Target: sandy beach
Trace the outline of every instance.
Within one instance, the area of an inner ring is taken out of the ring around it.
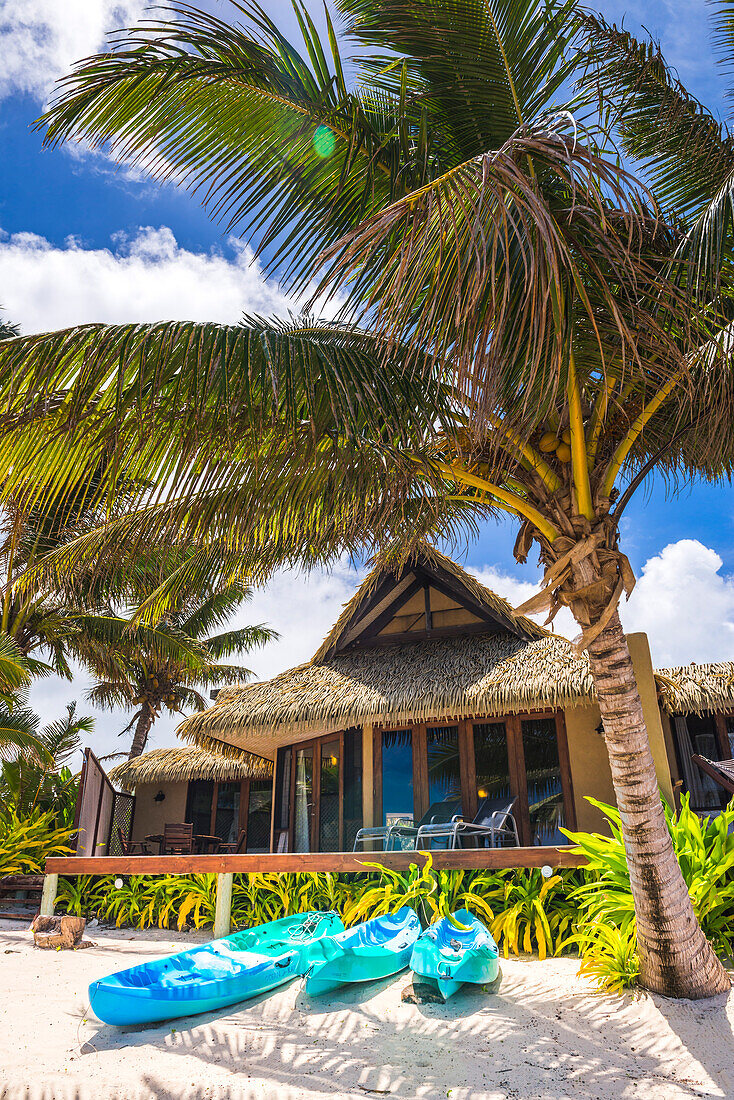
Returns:
[[[734,994],[709,1003],[673,1002],[650,996],[616,998],[596,994],[578,977],[575,959],[505,961],[499,993],[461,992],[446,1006],[401,1004],[400,995],[407,976],[331,996],[323,1003],[307,999],[299,982],[218,1015],[204,1015],[140,1029],[116,1029],[100,1023],[89,1012],[86,991],[91,979],[207,938],[163,931],[91,928],[97,947],[75,952],[45,952],[34,948],[29,933],[7,923],[0,927],[1,1000],[0,1005],[0,1067],[2,1100],[93,1100],[153,1098],[192,1100],[378,1097],[465,1100],[561,1100],[565,1098],[657,1100],[734,1096]]]

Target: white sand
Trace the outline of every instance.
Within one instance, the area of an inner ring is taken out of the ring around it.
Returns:
[[[117,1029],[101,1024],[88,1012],[86,990],[91,979],[168,952],[195,939],[168,932],[91,931],[99,946],[79,952],[46,952],[33,948],[28,932],[0,927],[0,1096],[4,1100],[94,1100],[148,1098],[197,1100],[377,1097],[465,1100],[560,1100],[564,1098],[666,1100],[701,1096],[734,1097],[734,994],[705,1003],[671,1002],[655,997],[600,997],[576,977],[575,960],[510,960],[502,964],[504,977],[497,995],[459,992],[446,1006],[408,1006],[399,1001],[406,976],[336,995],[321,1003],[307,1000],[299,982],[221,1014],[193,1017],[143,1029]]]

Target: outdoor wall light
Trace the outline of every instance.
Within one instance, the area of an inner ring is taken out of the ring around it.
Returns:
[[[165,800],[165,793],[160,789],[154,797],[154,801],[161,802]]]
[[[480,789],[477,793],[478,797],[482,798],[486,798],[488,795],[488,791],[484,789]]]

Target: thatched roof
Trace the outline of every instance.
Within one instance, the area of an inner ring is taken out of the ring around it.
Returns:
[[[221,690],[215,706],[186,720],[177,730],[179,736],[206,748],[224,740],[234,745],[246,743],[270,753],[277,745],[303,737],[370,723],[396,725],[410,720],[454,718],[511,713],[592,701],[592,682],[586,655],[579,657],[567,640],[549,634],[530,642],[508,633],[492,633],[431,640],[340,654],[320,664],[309,662],[265,682]]]
[[[407,558],[395,563],[393,552],[375,560],[374,567],[355,594],[345,605],[337,621],[312,659],[317,664],[326,661],[333,653],[353,622],[387,576],[391,575],[397,582],[405,573],[418,566],[425,566],[451,577],[480,605],[487,609],[505,629],[522,637],[529,638],[545,637],[548,633],[532,620],[516,614],[508,602],[486,587],[449,558],[428,543],[421,543]]]
[[[734,707],[734,661],[704,664],[694,664],[673,668],[664,668],[655,671],[658,693],[664,709],[671,713],[701,713],[705,711],[723,711]]]
[[[200,779],[216,780],[221,782],[234,781],[250,778],[272,778],[272,761],[241,750],[209,751],[189,746],[183,747],[156,749],[120,764],[110,771],[109,779],[129,791],[143,784],[152,784]]]

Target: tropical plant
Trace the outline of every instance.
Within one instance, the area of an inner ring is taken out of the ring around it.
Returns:
[[[689,92],[664,57],[659,43],[647,34],[638,37],[593,13],[584,13],[584,55],[588,68],[586,80],[598,90],[608,124],[616,129],[625,154],[651,182],[662,206],[683,219],[686,229],[679,242],[679,255],[690,263],[697,279],[715,293],[723,268],[730,265],[734,248],[734,140],[732,107],[734,42],[734,7],[729,0],[714,0],[709,4],[712,63],[716,55],[728,78],[723,121]]]
[[[42,874],[47,858],[72,854],[72,850],[67,843],[73,830],[55,827],[54,813],[36,808],[26,817],[20,818],[11,806],[2,806],[0,810],[0,876],[15,874]]]
[[[265,625],[248,626],[219,633],[211,632],[227,621],[241,604],[251,597],[251,589],[242,582],[235,582],[219,590],[205,589],[169,610],[165,621],[153,626],[113,616],[94,621],[87,615],[85,639],[80,646],[85,664],[99,680],[86,696],[96,705],[112,709],[119,707],[136,711],[122,735],[135,727],[129,758],[143,753],[151,729],[163,706],[171,713],[182,713],[183,706],[203,710],[209,705],[195,686],[237,682],[252,675],[246,667],[224,663],[221,659],[244,650],[263,645],[279,636]]]
[[[601,992],[621,993],[636,986],[639,980],[640,966],[634,927],[620,928],[613,925],[597,924],[582,926],[581,930],[566,940],[564,946],[576,943],[582,956],[579,974],[590,978]]]
[[[691,808],[688,794],[682,794],[680,810],[674,812],[668,805],[664,806],[665,816],[673,847],[697,918],[707,937],[722,958],[731,958],[734,953],[734,826],[734,802],[715,817],[700,818]],[[634,934],[636,922],[619,812],[616,808],[589,798],[589,802],[601,810],[610,825],[611,835],[564,832],[587,859],[588,881],[573,891],[572,898],[579,907],[579,924],[595,927],[602,925],[617,927],[624,934]]]
[[[581,71],[575,51],[581,24],[574,4],[510,0],[339,0],[347,34],[360,48],[349,86],[334,28],[323,45],[306,11],[294,3],[305,45],[301,54],[257,4],[244,0],[235,26],[186,6],[121,37],[108,52],[83,62],[64,82],[45,120],[47,142],[84,139],[203,194],[213,213],[278,247],[280,269],[293,285],[318,276],[322,292],[346,294],[348,318],[341,324],[281,324],[252,319],[238,329],[206,324],[96,326],[5,342],[0,347],[0,389],[5,419],[0,474],[6,492],[58,483],[69,468],[88,472],[107,462],[100,494],[111,500],[119,475],[156,484],[138,509],[61,551],[48,565],[60,577],[74,560],[103,560],[148,541],[182,540],[196,548],[185,574],[232,579],[239,570],[318,560],[397,538],[401,555],[425,535],[459,538],[497,511],[519,518],[518,561],[536,544],[546,573],[543,593],[524,610],[571,608],[588,650],[625,837],[636,911],[642,982],[666,994],[700,997],[728,988],[728,978],[700,931],[666,829],[635,676],[616,606],[635,581],[618,543],[618,521],[647,473],[728,476],[734,452],[734,393],[719,301],[699,298],[700,283],[673,261],[687,230],[685,218],[666,220],[617,158],[601,128],[578,123],[597,98],[596,85],[564,101],[563,90]],[[144,613],[159,618],[176,597],[178,578],[154,591]]]
[[[29,707],[21,707],[12,712],[0,710],[0,725],[16,723],[34,740],[34,750],[19,748],[13,757],[0,763],[0,798],[4,803],[12,805],[19,817],[24,818],[36,808],[53,813],[55,827],[72,827],[79,780],[66,764],[80,746],[82,733],[91,733],[94,727],[93,717],[76,715],[76,703],[72,702],[66,706],[66,716],[40,729],[40,718]]]

